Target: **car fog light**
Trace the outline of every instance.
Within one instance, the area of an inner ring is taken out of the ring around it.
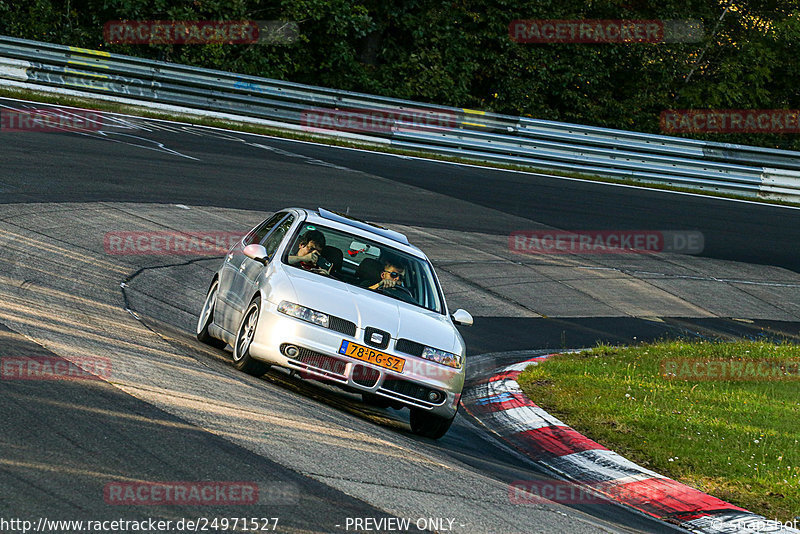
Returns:
[[[428,394],[428,398],[430,402],[436,402],[438,399],[439,401],[439,395],[438,393],[434,391],[430,391]]]
[[[286,355],[287,356],[291,358],[295,358],[299,355],[299,350],[296,346],[290,345],[286,347],[284,351]]]

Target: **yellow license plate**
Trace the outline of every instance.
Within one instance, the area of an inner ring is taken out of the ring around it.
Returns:
[[[379,351],[350,342],[344,339],[338,353],[363,361],[385,368],[398,372],[402,372],[405,364],[405,359],[395,356],[383,353]]]

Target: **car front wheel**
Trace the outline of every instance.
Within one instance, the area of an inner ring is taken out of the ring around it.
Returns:
[[[364,403],[374,407],[384,409],[388,408],[392,406],[391,400],[373,393],[363,392],[362,395],[362,399]]]
[[[250,354],[250,347],[255,336],[260,312],[260,301],[256,298],[251,303],[244,314],[236,335],[233,354],[234,366],[238,369],[253,376],[259,377],[266,373],[269,368],[269,365],[253,358]]]
[[[410,408],[410,424],[412,432],[415,434],[433,439],[438,439],[444,436],[449,429],[455,417],[449,418],[445,418],[432,414],[426,410],[418,408]]]
[[[208,291],[206,299],[200,314],[196,330],[196,338],[200,341],[216,348],[224,348],[227,344],[226,342],[213,337],[209,333],[208,329],[213,321],[216,304],[219,285],[219,281],[215,279]]]

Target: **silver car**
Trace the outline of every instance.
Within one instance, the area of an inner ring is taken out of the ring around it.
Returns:
[[[220,349],[231,344],[235,368],[259,377],[273,364],[363,395],[364,401],[383,407],[410,408],[410,423],[413,433],[436,439],[446,434],[456,414],[464,382],[466,347],[454,324],[472,325],[472,316],[462,309],[450,315],[436,275],[427,257],[402,234],[331,211],[291,208],[282,210],[252,229],[227,255],[212,281],[197,326],[197,338]]]

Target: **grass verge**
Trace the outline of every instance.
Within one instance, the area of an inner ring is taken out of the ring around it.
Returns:
[[[680,192],[700,194],[714,197],[736,199],[777,205],[794,206],[799,204],[777,199],[756,198],[702,189],[694,189],[629,179],[623,179],[542,168],[513,165],[437,155],[429,152],[404,150],[383,145],[349,141],[331,136],[308,134],[250,123],[211,118],[200,115],[182,114],[155,110],[143,102],[142,106],[119,103],[103,100],[44,92],[26,89],[0,87],[0,97],[21,99],[50,104],[89,108],[95,110],[132,115],[142,117],[184,122],[189,121],[193,124],[227,129],[245,132],[351,148],[356,148],[378,152],[424,158],[432,160],[467,164],[499,169],[538,173],[570,178]]]
[[[559,355],[527,369],[517,380],[530,399],[583,434],[639,464],[662,474],[771,519],[789,521],[800,514],[800,382],[796,366],[800,360],[800,346],[744,341],[728,343],[669,341],[628,347],[601,346],[583,353]],[[740,379],[732,381],[730,372],[722,372],[720,367],[685,365],[689,360],[738,362]],[[769,369],[775,370],[782,361],[790,365],[770,379],[753,380],[747,369],[764,370],[753,360],[769,360]]]

